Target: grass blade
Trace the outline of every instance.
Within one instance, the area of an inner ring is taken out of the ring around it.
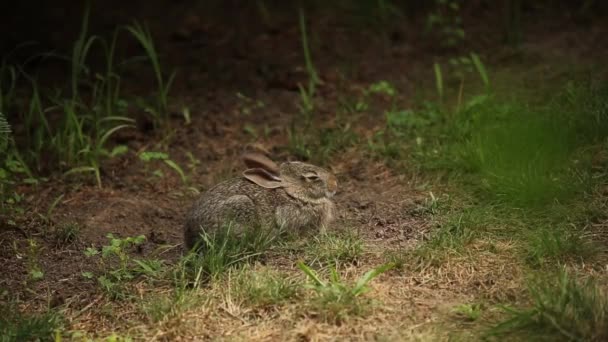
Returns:
[[[318,274],[312,269],[306,265],[302,262],[298,262],[297,265],[315,284],[317,286],[325,287],[326,285],[318,276]]]

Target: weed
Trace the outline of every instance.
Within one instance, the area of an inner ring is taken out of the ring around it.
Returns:
[[[115,237],[111,232],[106,236],[110,240],[110,244],[102,247],[100,262],[105,271],[103,275],[99,276],[97,279],[103,290],[114,299],[122,298],[124,296],[123,289],[124,282],[132,280],[139,272],[145,274],[158,272],[148,263],[140,261],[137,264],[139,268],[133,269],[131,265],[132,260],[127,251],[128,248],[142,244],[145,240],[145,236],[141,235],[136,237],[127,237],[122,239]],[[89,247],[85,252],[86,257],[91,257],[101,254],[97,249]],[[114,268],[109,265],[110,260],[116,260],[119,264]],[[82,275],[89,279],[95,276],[90,273],[86,273]]]
[[[2,113],[1,111],[0,114],[0,151],[5,152],[8,146],[8,141],[10,137],[11,132],[11,128],[8,122]]]
[[[347,233],[342,235],[332,234],[323,234],[316,237],[306,244],[305,251],[309,265],[317,263],[321,265],[336,265],[342,263],[356,263],[363,254],[363,243],[360,237],[353,233]]]
[[[462,26],[462,20],[460,14],[460,2],[456,0],[435,0],[436,7],[434,11],[428,14],[427,21],[427,30],[437,29],[439,34],[441,37],[441,45],[448,47],[453,47],[464,40],[465,36],[465,32]]]
[[[21,341],[49,341],[53,340],[53,336],[57,336],[63,325],[63,318],[61,314],[56,311],[52,310],[36,314],[27,314],[19,310],[14,303],[0,305],[0,340],[4,342]]]
[[[299,13],[299,22],[302,42],[302,46],[306,65],[306,69],[308,73],[309,77],[309,84],[306,90],[306,94],[310,99],[315,93],[315,87],[321,82],[319,78],[316,70],[313,64],[312,59],[310,52],[307,35],[306,20],[304,12],[302,8],[300,8]]]
[[[55,238],[58,244],[65,245],[73,242],[77,239],[81,229],[79,225],[75,223],[66,223],[60,225],[56,227],[54,232]]]
[[[389,263],[377,267],[369,271],[359,278],[354,285],[344,283],[340,278],[336,269],[332,267],[329,282],[322,281],[315,271],[303,263],[299,261],[298,266],[307,276],[312,283],[309,287],[313,290],[316,295],[312,302],[313,309],[326,320],[336,323],[342,322],[347,316],[354,315],[363,315],[370,304],[369,301],[363,300],[361,296],[369,291],[368,283],[378,276],[394,267],[394,265]]]
[[[295,279],[287,276],[278,272],[265,269],[261,271],[255,270],[249,267],[246,267],[233,273],[228,273],[228,279],[232,292],[243,300],[247,305],[258,308],[264,308],[281,304],[299,295],[299,286]]]
[[[525,330],[529,336],[561,338],[565,340],[578,341],[602,341],[608,339],[608,299],[600,286],[591,279],[581,283],[572,277],[566,270],[562,269],[554,277],[541,279],[531,282],[529,289],[532,301],[532,308],[525,310],[519,310],[506,307],[504,308],[511,317],[497,325],[490,331],[490,335],[502,335]]]
[[[315,104],[314,99],[317,85],[321,83],[311,58],[306,27],[306,21],[304,11],[301,7],[299,10],[299,21],[302,44],[306,68],[309,77],[307,86],[298,85],[300,96],[300,102],[298,106],[300,110],[300,116],[293,119],[287,132],[288,133],[290,149],[298,156],[309,160],[312,154],[308,147],[310,131],[313,125],[313,113],[315,109]]]
[[[153,41],[150,31],[145,25],[136,22],[132,25],[126,27],[127,30],[134,36],[144,49],[148,58],[152,65],[158,86],[157,101],[156,109],[152,112],[155,124],[157,128],[162,126],[166,127],[169,119],[168,104],[168,95],[170,88],[175,76],[175,72],[171,73],[167,80],[164,78],[160,64],[160,60]]]
[[[184,288],[186,283],[192,283],[196,287],[206,280],[215,279],[221,274],[233,267],[260,257],[268,250],[279,233],[270,229],[265,229],[261,227],[255,227],[251,229],[246,229],[240,234],[233,232],[233,223],[227,223],[224,228],[214,233],[209,233],[205,232],[201,233],[201,239],[198,244],[182,261],[175,274],[175,278]]]
[[[577,231],[575,227],[565,226],[542,226],[527,232],[525,239],[528,244],[526,259],[530,264],[537,267],[549,264],[553,264],[563,262],[569,259],[584,259],[594,254],[597,250],[593,244],[582,237],[581,233]]]
[[[134,259],[133,261],[136,265],[132,271],[135,275],[140,274],[152,279],[158,278],[162,275],[165,268],[164,260],[153,259],[143,260]]]
[[[182,289],[175,289],[168,293],[151,293],[143,298],[140,304],[140,310],[145,317],[153,323],[165,320],[169,317],[173,317],[183,310],[200,305],[200,297],[194,292],[187,292]]]
[[[443,75],[442,73],[440,64],[436,63],[434,63],[434,67],[435,81],[436,89],[439,99],[440,103],[443,103],[444,93],[444,88]]]
[[[475,321],[479,319],[482,313],[483,309],[482,305],[477,303],[478,304],[461,304],[454,307],[452,311],[459,316],[463,317],[469,321]]]
[[[165,153],[161,152],[146,151],[139,154],[139,159],[147,163],[155,160],[159,160],[161,161],[175,171],[180,177],[183,183],[186,184],[187,182],[187,178],[182,168],[176,163],[173,160],[169,159],[169,155]]]
[[[42,248],[35,239],[28,239],[28,246],[26,258],[27,262],[28,275],[32,281],[36,281],[40,280],[44,277],[44,273],[39,263],[40,255]]]

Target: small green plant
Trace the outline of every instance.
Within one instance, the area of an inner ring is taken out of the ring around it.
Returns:
[[[66,223],[60,225],[56,227],[54,232],[55,238],[58,244],[63,245],[69,244],[75,241],[78,237],[80,233],[80,226],[76,223]]]
[[[582,282],[576,280],[563,268],[557,273],[555,277],[538,279],[531,282],[529,289],[532,301],[532,308],[521,310],[505,307],[503,308],[511,317],[492,328],[489,335],[502,335],[524,331],[530,336],[545,337],[550,336],[554,338],[572,341],[605,341],[608,337],[608,298],[600,286],[592,279]]]
[[[169,158],[169,154],[162,152],[146,151],[139,154],[139,159],[147,163],[151,162],[155,160],[159,160],[161,161],[175,171],[180,177],[183,183],[186,184],[187,182],[187,178],[183,170],[179,165]],[[154,172],[157,173],[159,172]]]
[[[469,321],[474,321],[478,320],[481,316],[483,309],[482,305],[478,303],[474,304],[461,304],[454,307],[452,311],[459,316],[464,318]]]
[[[453,47],[462,42],[465,38],[465,32],[462,25],[462,20],[460,14],[460,1],[456,0],[435,0],[435,10],[429,13],[427,19],[427,31],[436,30],[441,38],[441,44],[445,47]]]
[[[40,255],[42,248],[35,239],[28,239],[28,248],[26,258],[27,256],[27,267],[29,276],[32,281],[36,281],[40,280],[44,277],[44,273],[40,265],[39,261]]]
[[[305,246],[305,251],[309,265],[317,263],[321,265],[328,265],[326,264],[336,265],[342,263],[356,263],[363,254],[363,243],[360,237],[353,233],[340,234],[342,235],[332,234],[323,234],[316,236]]]
[[[132,262],[134,262],[128,253],[128,249],[134,246],[141,245],[145,240],[145,236],[141,235],[136,237],[117,238],[111,232],[106,236],[110,240],[110,244],[102,247],[100,260],[102,268],[105,270],[104,274],[98,277],[97,280],[106,293],[115,299],[120,298],[124,295],[122,288],[124,282],[132,280],[138,273],[145,273],[150,270],[154,271],[150,265],[141,261],[137,263],[138,268],[133,268]],[[99,250],[90,247],[85,250],[86,257],[92,257],[100,254]],[[87,278],[93,278],[93,274],[85,272],[83,276]],[[114,268],[110,262],[118,262]]]
[[[308,42],[305,13],[301,7],[299,13],[299,22],[302,41],[302,46],[307,70],[309,78],[309,83],[307,88],[299,87],[302,100],[302,105],[301,109],[309,116],[314,108],[313,96],[314,98],[316,86],[321,83],[316,70],[313,64]]]
[[[315,271],[302,262],[298,262],[297,266],[304,272],[312,283],[309,287],[314,291],[315,297],[312,301],[313,309],[326,320],[338,323],[344,320],[347,316],[364,314],[370,302],[362,299],[362,295],[369,291],[368,283],[378,276],[394,267],[394,264],[388,263],[380,266],[367,272],[353,285],[344,283],[340,278],[337,270],[332,267],[329,282],[323,281]]]

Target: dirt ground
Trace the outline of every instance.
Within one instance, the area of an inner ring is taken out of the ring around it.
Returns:
[[[222,179],[235,175],[244,167],[237,156],[251,145],[267,150],[277,160],[294,159],[287,149],[286,126],[297,112],[298,84],[307,82],[296,13],[288,12],[273,17],[269,23],[261,22],[254,8],[218,18],[181,2],[177,5],[140,6],[136,3],[118,13],[105,9],[92,17],[92,32],[106,32],[117,24],[125,24],[134,12],[150,25],[166,71],[177,69],[177,77],[170,93],[173,132],[166,151],[188,173],[188,185],[183,185],[178,174],[163,164],[146,165],[136,157],[140,150],[158,150],[160,135],[141,124],[135,129],[122,131],[115,140],[129,146],[129,153],[106,161],[102,167],[103,189],[98,189],[91,178],[53,176],[39,186],[19,185],[24,213],[16,212],[0,220],[0,288],[21,299],[24,312],[35,312],[48,306],[65,308],[70,328],[103,337],[114,331],[144,340],[291,340],[308,341],[331,340],[449,340],[452,332],[466,340],[468,325],[451,316],[450,306],[482,298],[495,302],[521,300],[522,275],[510,268],[515,259],[509,244],[494,246],[502,253],[490,253],[484,240],[471,247],[477,258],[458,256],[438,267],[422,267],[413,273],[392,271],[373,282],[371,295],[383,303],[370,315],[340,324],[324,323],[301,313],[298,304],[290,304],[264,312],[251,312],[223,296],[187,310],[184,314],[150,325],[128,304],[120,304],[108,315],[107,303],[96,281],[84,278],[82,272],[98,272],[98,265],[82,254],[87,247],[106,245],[108,232],[120,237],[146,235],[146,242],[131,253],[138,257],[157,256],[159,247],[170,246],[158,256],[172,265],[182,256],[182,227],[186,211],[198,194]],[[553,71],[552,65],[582,64],[608,60],[607,24],[597,21],[587,26],[557,17],[528,24],[524,43],[517,52],[502,44],[500,27],[481,24],[498,20],[493,10],[464,16],[468,39],[456,49],[439,48],[435,36],[423,34],[424,23],[413,20],[396,22],[383,39],[368,25],[356,26],[335,13],[314,12],[309,15],[313,61],[324,83],[318,91],[318,126],[332,127],[343,96],[355,98],[371,84],[385,79],[399,89],[398,105],[406,107],[433,86],[432,64],[464,51],[477,50],[489,67]],[[428,235],[435,223],[421,209],[432,190],[437,197],[451,190],[434,183],[438,176],[418,174],[415,165],[398,171],[367,155],[358,145],[334,154],[325,166],[338,176],[340,189],[335,199],[340,212],[335,226],[354,230],[364,239],[364,255],[357,264],[342,267],[342,276],[352,280],[384,261],[386,252],[413,248]],[[383,124],[383,110],[391,105],[388,99],[377,98],[353,128],[364,140]],[[28,252],[31,240],[38,244],[40,265],[45,277],[36,283],[28,281]],[[281,269],[297,277],[296,258],[282,256],[251,267],[258,269]],[[135,73],[123,76],[135,93],[154,90],[153,74]],[[56,241],[54,231],[71,222],[81,227],[75,241],[66,245]],[[61,47],[66,41],[61,32],[48,38],[49,45]],[[246,125],[270,132],[256,139],[245,131]],[[193,121],[187,126],[181,117],[182,107],[189,107]],[[64,31],[77,26],[81,16],[71,13],[76,26],[65,25]],[[61,195],[50,217],[42,217]],[[152,290],[139,283],[142,298]],[[152,176],[153,169],[162,169],[163,177]],[[218,293],[217,284],[208,289],[211,294]],[[67,14],[57,10],[57,19]]]

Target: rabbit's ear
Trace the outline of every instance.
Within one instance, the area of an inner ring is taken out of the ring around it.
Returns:
[[[277,188],[285,186],[284,185],[280,177],[271,173],[264,169],[260,168],[252,168],[243,172],[243,176],[250,181],[262,187],[270,189]]]
[[[264,155],[259,153],[248,153],[243,155],[243,159],[247,167],[254,169],[260,168],[265,170],[275,175],[279,175],[280,172],[277,164]]]

